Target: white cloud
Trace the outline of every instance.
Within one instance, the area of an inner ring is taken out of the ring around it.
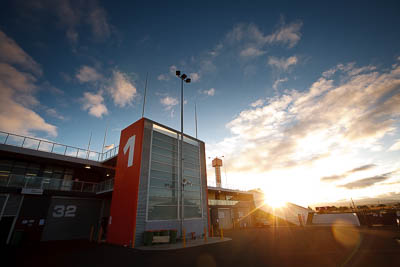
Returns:
[[[263,99],[259,99],[249,105],[252,107],[258,107],[263,105],[265,101]]]
[[[376,67],[372,65],[367,66],[359,68],[356,68],[355,66],[355,62],[349,62],[351,63],[343,64],[339,64],[333,68],[330,69],[322,73],[322,76],[326,78],[328,78],[332,77],[335,73],[339,71],[344,72],[349,76],[354,76],[362,73],[369,72],[370,72],[376,69]]]
[[[297,21],[287,25],[283,23],[282,26],[273,33],[272,34],[265,37],[265,41],[268,43],[281,43],[286,45],[290,48],[294,47],[300,40],[301,38],[301,33],[300,31],[303,24],[301,21]]]
[[[127,74],[121,72],[117,70],[114,70],[111,85],[107,87],[107,91],[112,97],[114,101],[114,104],[120,107],[124,107],[127,105],[132,105],[133,101],[137,95],[137,90],[134,83],[130,79]]]
[[[272,87],[274,88],[272,89],[278,90],[278,87],[280,83],[287,82],[288,80],[288,78],[281,78],[283,79],[279,79],[275,81]]]
[[[37,76],[41,75],[42,71],[39,64],[37,63],[19,47],[17,43],[0,31],[0,129],[3,131],[25,135],[35,136],[36,131],[44,132],[53,137],[57,136],[57,127],[48,123],[37,113],[33,109],[40,106],[40,102],[36,99],[35,94],[37,90]],[[32,73],[24,72],[11,65],[16,65],[24,70]]]
[[[215,89],[213,88],[208,89],[210,90],[203,90],[202,93],[203,94],[210,96],[214,96],[215,94]]]
[[[12,39],[8,37],[5,33],[0,30],[0,62],[11,64],[16,64],[24,69],[32,72],[36,75],[41,75],[42,71],[40,65],[36,62]]]
[[[106,107],[104,103],[104,99],[102,95],[103,91],[100,91],[96,94],[88,92],[84,92],[84,96],[80,99],[82,103],[82,107],[84,111],[88,110],[89,114],[98,118],[102,118],[103,115],[107,115],[108,113],[107,107]]]
[[[192,82],[196,82],[200,80],[200,74],[198,73],[190,73],[190,75],[189,75],[191,79]]]
[[[48,108],[46,111],[47,115],[51,116],[52,117],[56,118],[60,120],[65,120],[65,117],[59,114],[56,109],[52,108]]]
[[[110,37],[112,32],[113,26],[109,23],[107,13],[104,8],[100,6],[96,0],[90,1],[80,1],[64,0],[58,1],[36,0],[34,4],[30,4],[26,5],[27,9],[24,12],[41,11],[46,9],[54,15],[58,21],[58,24],[65,29],[65,33],[66,37],[72,44],[76,45],[80,39],[79,30],[87,25],[90,26],[91,32],[93,36],[96,40],[104,40]],[[33,14],[33,16],[38,16],[41,14]]]
[[[400,150],[400,139],[398,139],[389,149],[389,151],[396,151]]]
[[[164,74],[161,74],[156,78],[161,81],[166,81],[170,80],[170,77],[168,75]]]
[[[170,110],[179,103],[178,99],[177,99],[173,97],[168,96],[161,98],[160,103],[164,106],[166,110]]]
[[[101,6],[94,5],[88,12],[88,22],[91,26],[93,35],[98,39],[104,39],[108,38],[111,34],[111,28],[109,23],[107,19],[107,14],[104,8],[100,7]]]
[[[177,67],[175,65],[171,65],[169,68],[169,73],[174,76],[176,75],[176,73]]]
[[[245,57],[257,57],[262,55],[266,53],[266,52],[256,48],[252,47],[248,47],[240,52],[240,56]]]
[[[283,71],[287,71],[288,70],[290,66],[295,65],[298,63],[298,59],[296,56],[292,56],[287,58],[278,58],[270,56],[268,60],[268,64],[271,65],[271,66]]]
[[[90,82],[96,82],[103,79],[103,76],[99,73],[93,68],[85,65],[81,67],[76,75],[76,77],[81,83]]]
[[[216,144],[209,144],[207,154],[215,154],[219,151],[224,151],[225,158],[230,158],[226,163],[232,177],[242,177],[248,175],[259,179],[258,183],[266,186],[275,184],[275,190],[281,190],[282,194],[288,191],[291,195],[299,197],[299,189],[302,193],[300,198],[306,198],[309,190],[314,200],[329,192],[329,196],[342,197],[348,194],[347,189],[327,187],[320,185],[320,177],[342,172],[363,164],[356,155],[361,152],[364,156],[369,151],[374,154],[373,158],[379,160],[380,154],[385,160],[385,155],[374,152],[374,148],[382,142],[382,138],[399,130],[400,114],[400,66],[392,70],[378,71],[367,71],[354,75],[350,74],[357,68],[346,69],[345,76],[335,81],[321,77],[304,92],[293,90],[267,100],[264,104],[244,110],[235,118],[226,125],[233,135]],[[294,190],[287,188],[287,184],[291,184]],[[390,170],[380,169],[381,174]],[[322,193],[318,196],[314,191]],[[377,175],[368,173],[371,177]],[[312,194],[311,188],[315,188]],[[343,182],[353,182],[348,180]]]

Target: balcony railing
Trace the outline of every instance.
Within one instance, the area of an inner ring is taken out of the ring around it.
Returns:
[[[46,140],[40,139],[8,133],[0,131],[0,144],[8,145],[40,151],[52,153],[66,156],[70,157],[90,160],[95,161],[102,162],[117,155],[118,153],[118,146],[111,149],[103,153],[93,151],[76,147],[61,144]]]
[[[223,189],[227,189],[241,191],[247,191],[253,189],[254,189],[254,187],[243,185],[227,184],[223,183],[219,188]],[[207,186],[212,187],[216,187],[218,188],[215,181],[209,180],[207,182]]]
[[[113,189],[114,179],[110,179],[100,183],[87,182],[83,181],[67,180],[51,178],[31,176],[19,175],[13,175],[15,174],[8,175],[2,174],[4,175],[0,175],[0,186],[9,187],[36,189],[51,190],[66,191],[83,192],[100,193],[110,191]]]

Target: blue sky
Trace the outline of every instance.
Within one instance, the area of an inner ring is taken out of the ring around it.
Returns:
[[[81,147],[87,147],[89,136],[93,131],[92,148],[100,152],[106,124],[109,128],[107,144],[118,144],[120,130],[141,117],[145,78],[149,72],[148,96],[145,116],[175,129],[180,129],[180,82],[174,75],[174,70],[179,69],[190,75],[193,82],[185,86],[185,132],[194,136],[194,102],[198,104],[199,138],[206,142],[208,157],[225,156],[227,183],[244,187],[261,187],[273,197],[281,197],[300,204],[368,197],[396,198],[400,192],[399,162],[400,150],[399,108],[400,104],[400,35],[398,30],[400,5],[395,1],[337,1],[328,3],[283,1],[272,3],[261,1],[176,2],[152,1],[143,2],[77,1],[9,1],[3,4],[0,14],[0,77],[1,87],[0,130],[43,138]],[[209,167],[209,177],[213,180],[213,172]]]

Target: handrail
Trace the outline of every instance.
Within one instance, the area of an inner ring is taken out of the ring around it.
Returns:
[[[0,131],[0,144],[10,145],[27,149],[30,149],[38,151],[42,151],[66,156],[76,158],[78,158],[102,162],[117,155],[118,153],[118,146],[111,149],[102,153],[77,147],[66,145],[51,141],[37,138],[24,136]],[[4,141],[1,141],[3,134]],[[14,139],[14,144],[11,140]],[[21,140],[15,140],[16,138]]]
[[[56,190],[63,191],[68,191],[85,192],[98,193],[106,191],[113,191],[114,179],[105,180],[99,183],[83,181],[69,180],[60,179],[56,178],[52,178],[11,174],[6,177],[0,177],[0,186],[21,188],[38,189]]]

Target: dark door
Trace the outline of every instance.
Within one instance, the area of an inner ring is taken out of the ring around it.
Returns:
[[[9,233],[10,230],[15,217],[13,216],[8,216],[6,217],[2,217],[0,221],[0,245],[2,245],[6,244],[6,243]]]
[[[32,244],[36,242],[40,241],[44,226],[48,208],[50,203],[49,197],[45,196],[29,196],[25,195],[22,205],[21,209],[15,228],[15,232],[23,232],[23,236],[22,241],[23,244]]]

